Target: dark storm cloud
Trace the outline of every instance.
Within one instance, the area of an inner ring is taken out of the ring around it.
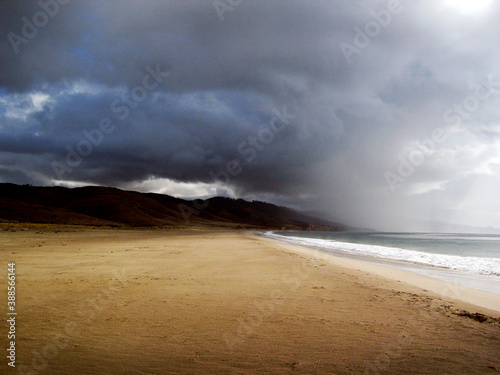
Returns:
[[[448,188],[454,195],[446,198],[446,219],[452,220],[467,192],[454,184],[468,186],[469,176],[492,174],[498,161],[498,96],[494,93],[476,103],[466,101],[484,77],[499,77],[499,5],[494,1],[486,13],[464,14],[460,9],[447,6],[447,1],[273,1],[244,1],[224,13],[222,22],[212,1],[43,1],[4,2],[0,16],[0,60],[0,181],[52,184],[57,180],[120,186],[161,177],[180,182],[227,183],[238,196],[267,197],[282,202],[329,210],[356,223],[385,210],[389,216],[401,217],[410,206],[415,216],[428,217],[422,202]],[[437,127],[446,128],[451,136],[406,179],[398,191],[391,193],[383,173],[397,170],[400,158],[406,156],[415,140],[426,140]],[[454,122],[445,122],[443,115],[451,107]],[[474,111],[456,112],[454,106],[464,104]],[[470,221],[481,216],[481,212],[470,213]],[[40,12],[48,13],[46,25]],[[346,56],[347,43],[353,52]],[[490,213],[489,220],[500,220]]]

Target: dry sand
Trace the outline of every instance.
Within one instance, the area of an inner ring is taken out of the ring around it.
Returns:
[[[355,263],[329,262],[293,247],[239,232],[87,230],[36,233],[32,231],[0,232],[0,256],[5,272],[0,287],[5,290],[8,261],[15,261],[17,270],[17,296],[16,369],[8,368],[6,357],[0,365],[0,373],[25,374],[379,374],[492,374],[500,372],[500,313],[428,292],[404,282],[380,276]],[[3,347],[8,348],[6,332],[2,338]],[[3,333],[8,331],[3,318]]]

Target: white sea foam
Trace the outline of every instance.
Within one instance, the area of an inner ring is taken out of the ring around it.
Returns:
[[[395,260],[428,266],[437,267],[455,270],[472,274],[483,275],[500,276],[500,259],[496,258],[488,258],[470,257],[453,255],[435,254],[393,247],[343,242],[327,239],[307,238],[301,237],[285,236],[272,232],[266,232],[265,236],[294,244],[319,248],[329,252],[343,252],[349,254],[373,257],[388,260]]]

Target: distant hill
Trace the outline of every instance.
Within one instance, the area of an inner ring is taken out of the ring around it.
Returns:
[[[100,226],[150,227],[175,226],[200,226],[255,229],[280,229],[341,231],[349,228],[347,226],[300,213],[291,209],[257,201],[250,202],[240,199],[217,197],[206,200],[191,201],[160,194],[134,192],[106,187],[86,187],[76,188],[52,187],[40,187],[2,183],[0,187],[0,220],[28,223],[69,224]]]
[[[424,231],[438,233],[452,233],[489,234],[500,234],[500,229],[491,227],[483,227],[466,225],[462,225],[444,222],[434,221],[423,221],[416,224],[421,226],[419,227],[424,229]]]

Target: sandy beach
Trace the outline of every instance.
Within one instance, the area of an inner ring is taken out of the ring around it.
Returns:
[[[244,232],[189,230],[128,230],[54,229],[46,228],[0,232],[0,255],[5,272],[0,286],[6,289],[7,263],[16,263],[16,369],[9,367],[4,357],[0,373],[29,374],[488,374],[500,373],[500,297],[455,287],[419,276],[400,273],[394,270],[345,259],[323,259],[309,250],[279,243]],[[2,339],[4,350],[10,347],[5,333]],[[3,332],[8,331],[6,319],[2,319]],[[3,309],[7,310],[6,294]]]

